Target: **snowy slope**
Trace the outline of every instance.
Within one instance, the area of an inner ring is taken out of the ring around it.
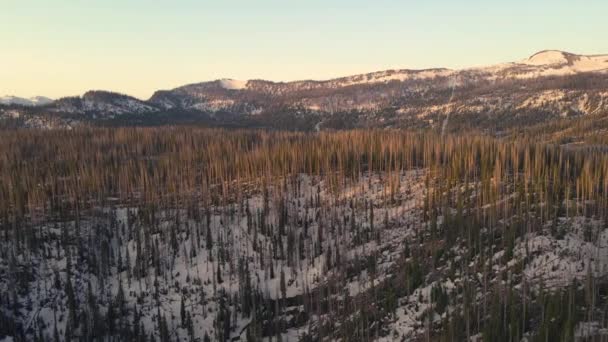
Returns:
[[[223,79],[219,81],[221,86],[226,89],[233,90],[237,90],[246,89],[248,81],[237,80],[231,79]]]
[[[182,339],[188,337],[188,331],[179,323],[180,305],[182,300],[193,323],[193,334],[201,339],[206,333],[212,336],[222,301],[228,299],[235,313],[237,304],[230,299],[242,296],[244,283],[268,302],[276,301],[282,297],[280,274],[284,273],[285,301],[298,303],[306,292],[325,285],[335,277],[344,277],[336,261],[332,267],[327,260],[340,260],[345,266],[378,254],[378,269],[383,272],[396,265],[404,237],[414,233],[410,228],[419,216],[418,206],[424,192],[423,171],[412,171],[402,174],[397,204],[386,208],[377,208],[372,227],[366,212],[357,214],[357,230],[346,227],[322,227],[316,220],[322,216],[326,220],[354,213],[349,206],[352,201],[381,204],[388,192],[380,177],[364,179],[345,189],[338,198],[343,204],[328,212],[321,210],[321,202],[310,208],[309,199],[315,196],[324,203],[335,198],[324,181],[300,174],[301,190],[283,203],[297,219],[287,227],[285,234],[260,231],[255,227],[266,202],[261,194],[252,195],[234,216],[225,215],[233,207],[215,208],[207,220],[209,227],[207,236],[205,226],[189,217],[184,209],[161,213],[158,228],[149,238],[155,243],[154,256],[143,258],[138,241],[142,228],[137,208],[100,208],[74,232],[74,248],[80,245],[87,248],[72,256],[60,247],[46,258],[14,259],[18,266],[36,269],[28,286],[45,290],[41,293],[33,291],[20,297],[21,302],[31,304],[20,309],[14,315],[27,328],[36,328],[45,336],[52,336],[55,324],[62,337],[71,318],[67,309],[69,299],[62,286],[69,281],[78,301],[85,304],[90,288],[95,294],[100,313],[106,314],[114,298],[123,298],[125,315],[131,317],[137,310],[138,319],[146,332],[153,333],[157,327],[159,315],[167,318],[171,335]],[[353,296],[369,290],[381,278],[373,279],[364,268],[347,277],[348,293]],[[45,238],[46,249],[58,247],[56,238],[77,224],[71,221],[61,227],[48,222],[38,227]],[[245,340],[246,329],[253,317],[242,313],[233,322],[230,338]],[[111,249],[113,265],[104,272],[107,276],[99,277],[95,260],[104,258],[97,250],[102,244]],[[280,200],[274,199],[267,204],[270,211],[264,221],[275,227],[279,226]],[[302,314],[304,308],[298,304],[285,307],[286,316]],[[284,335],[294,337],[302,334],[303,322],[286,331]],[[0,278],[0,290],[14,293],[9,289],[12,278]],[[285,250],[290,235],[302,240],[301,244]],[[9,265],[0,259],[0,274],[8,272]],[[146,267],[141,276],[136,276],[143,261]],[[326,235],[320,247],[316,240],[322,233]],[[382,237],[370,238],[375,227]],[[271,247],[281,240],[280,252]],[[247,271],[246,279],[236,270]],[[341,257],[336,255],[338,249],[344,252]],[[384,222],[390,217],[390,227]],[[279,189],[270,189],[271,197],[273,193]],[[180,244],[174,250],[173,243]]]
[[[52,103],[54,101],[51,99],[46,97],[40,96],[33,97],[29,98],[25,98],[14,96],[4,96],[0,98],[0,104],[9,105],[37,106],[40,106]]]

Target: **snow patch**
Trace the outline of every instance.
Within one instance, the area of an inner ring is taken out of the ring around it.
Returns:
[[[248,81],[246,80],[223,79],[219,80],[220,86],[225,89],[234,90],[239,90],[246,89]]]

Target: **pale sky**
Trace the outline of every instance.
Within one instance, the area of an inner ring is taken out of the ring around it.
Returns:
[[[61,97],[81,94],[90,89],[112,90],[146,99],[156,90],[221,78],[248,79],[262,78],[277,81],[304,79],[322,79],[394,68],[417,69],[435,67],[458,68],[521,60],[543,49],[556,49],[583,54],[608,53],[608,0],[481,1],[475,0],[369,0],[171,0],[0,0],[0,95]]]

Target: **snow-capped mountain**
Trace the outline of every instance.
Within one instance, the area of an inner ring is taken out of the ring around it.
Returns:
[[[304,122],[304,129],[330,127],[339,128],[349,124],[356,126],[382,126],[439,125],[450,114],[458,115],[457,121],[475,118],[492,114],[492,124],[518,117],[524,122],[537,122],[553,118],[605,112],[608,108],[608,82],[605,77],[608,69],[608,55],[585,56],[552,50],[539,52],[521,61],[490,66],[454,70],[442,68],[423,70],[390,70],[357,75],[322,81],[273,82],[262,80],[237,81],[223,80],[193,84],[155,93],[149,102],[167,110],[213,113],[216,120],[256,121],[265,126],[281,123],[282,127]],[[311,120],[302,120],[303,115]]]
[[[422,70],[388,70],[319,81],[311,80],[288,82],[225,79],[186,85],[174,89],[157,91],[147,102],[116,93],[96,91],[87,93],[81,97],[61,99],[41,109],[56,115],[82,116],[92,120],[114,119],[130,114],[141,116],[136,124],[194,122],[221,126],[290,128],[307,130],[329,128],[362,127],[443,127],[456,130],[460,125],[497,129],[515,125],[526,125],[562,117],[608,113],[608,55],[579,55],[548,49],[516,62],[457,70],[442,68]]]
[[[4,96],[0,98],[0,104],[7,105],[11,105],[34,106],[40,106],[49,104],[53,102],[53,99],[41,96],[37,96],[29,98],[25,98],[14,96]]]

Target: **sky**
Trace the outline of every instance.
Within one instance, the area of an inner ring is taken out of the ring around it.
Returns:
[[[88,90],[110,90],[146,99],[156,90],[169,89],[186,84],[223,78],[286,81],[302,79],[323,79],[388,69],[419,69],[437,67],[461,68],[521,60],[541,50],[555,49],[584,54],[608,54],[608,19],[608,1],[518,0],[503,1],[455,0],[213,0],[0,0],[0,95],[62,97],[82,94]]]

